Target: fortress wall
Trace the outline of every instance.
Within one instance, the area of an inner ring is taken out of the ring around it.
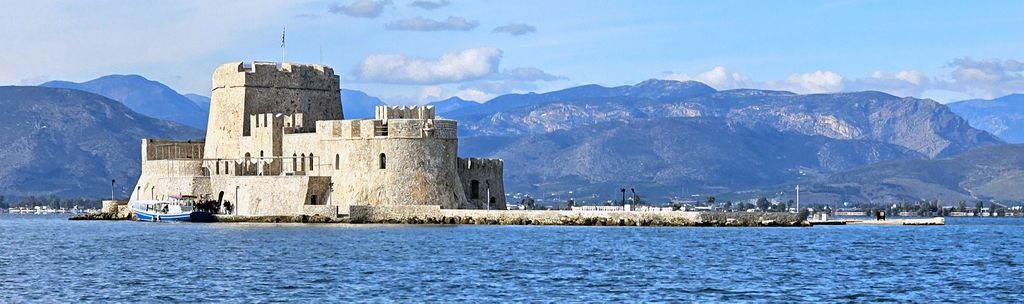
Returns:
[[[179,159],[200,159],[203,157],[204,141],[181,141],[150,139],[142,139],[142,159],[144,162],[150,160]]]
[[[264,113],[281,113],[287,115],[301,114],[301,126],[293,132],[315,132],[315,122],[321,120],[337,120],[343,118],[340,97],[339,77],[328,67],[320,65],[298,65],[285,63],[279,70],[274,63],[256,62],[248,66],[240,61],[221,65],[214,73],[210,118],[207,133],[207,141],[213,143],[207,146],[205,158],[236,158],[240,155],[238,142],[241,136],[250,134],[250,115]]]
[[[326,177],[294,176],[217,176],[210,179],[212,199],[219,199],[223,192],[223,200],[230,201],[237,209],[237,215],[295,215],[304,214],[305,206],[312,203],[315,195],[317,205],[324,205],[329,199],[327,191],[330,178]]]
[[[464,209],[487,209],[487,202],[491,199],[487,197],[489,188],[492,202],[489,209],[506,209],[506,200],[503,182],[503,161],[499,159],[467,158],[458,158],[458,174],[467,199],[466,205],[461,206]],[[473,194],[474,188],[477,192],[476,195]]]
[[[334,184],[333,201],[343,213],[352,205],[439,205],[445,208],[458,208],[466,199],[456,171],[457,140],[425,138],[419,139],[387,138],[367,138],[365,139],[333,140],[323,142],[321,146],[323,150],[319,154],[324,156],[325,169],[322,173],[330,176]],[[383,152],[385,156],[385,169],[380,169],[380,156]]]
[[[143,161],[142,170],[139,180],[134,188],[130,200],[145,199],[165,199],[171,195],[192,194],[197,195],[209,192],[209,180],[202,167],[203,160],[159,160]]]
[[[321,147],[321,143],[317,133],[302,133],[300,134],[284,134],[282,141],[282,145],[283,167],[283,172],[293,172],[304,175],[326,175],[329,173],[317,174],[320,170],[323,163],[322,157],[323,153]],[[311,168],[311,161],[313,166]],[[293,164],[295,165],[293,170]]]

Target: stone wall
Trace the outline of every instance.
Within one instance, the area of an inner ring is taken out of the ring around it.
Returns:
[[[440,205],[446,208],[458,208],[465,201],[465,195],[456,170],[457,141],[427,138],[418,139],[374,138],[325,140],[320,145],[323,164],[316,173],[330,176],[334,184],[333,198],[343,212],[351,205]]]
[[[304,206],[314,204],[325,205],[330,198],[327,191],[330,180],[328,177],[300,176],[216,176],[211,178],[211,188],[212,198],[230,201],[235,206],[237,215],[297,215],[305,213]]]
[[[131,201],[137,200],[166,199],[173,195],[200,195],[209,193],[209,178],[203,168],[203,161],[198,159],[192,160],[178,159],[180,160],[142,160],[142,171],[130,197]]]
[[[459,207],[465,209],[488,209],[487,202],[491,201],[489,209],[506,209],[506,204],[503,180],[503,161],[499,159],[465,158],[458,158],[458,174],[466,197],[468,198],[465,204]],[[476,192],[474,195],[474,188]]]
[[[209,125],[207,131],[207,141],[217,143],[206,145],[205,158],[211,159],[220,158],[225,159],[238,158],[240,137],[250,135],[250,115],[264,113],[279,113],[288,115],[301,114],[301,127],[297,122],[293,132],[314,132],[316,121],[343,119],[340,98],[339,78],[330,67],[319,65],[299,65],[284,63],[280,69],[273,63],[257,62],[247,66],[240,61],[219,66],[214,72]]]
[[[205,143],[200,140],[179,141],[150,139],[142,139],[142,160],[189,159],[202,159]]]
[[[440,206],[432,205],[395,206],[353,205],[349,207],[349,213],[350,222],[355,223],[378,223],[401,222],[401,221],[415,218],[436,217],[442,216],[441,210]]]
[[[411,107],[401,106],[377,106],[375,109],[375,120],[381,120],[387,123],[392,119],[413,119],[426,120],[435,118],[435,108],[432,106],[415,106]]]
[[[488,224],[511,225],[573,225],[596,226],[742,226],[746,227],[759,226],[777,226],[790,227],[809,226],[808,222],[791,213],[741,213],[669,211],[637,212],[574,211],[562,210],[547,211],[533,210],[476,210],[442,209],[438,206],[352,206],[350,212],[350,222],[355,223],[443,224]]]

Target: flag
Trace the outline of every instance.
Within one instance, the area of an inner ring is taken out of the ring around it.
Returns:
[[[281,48],[285,47],[285,28],[283,26],[282,32]]]

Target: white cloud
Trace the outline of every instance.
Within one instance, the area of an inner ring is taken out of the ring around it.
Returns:
[[[865,91],[867,90],[880,91],[899,96],[920,96],[932,87],[934,82],[920,72],[915,70],[899,71],[894,73],[890,73],[882,71],[876,71],[867,77],[848,80],[844,82],[844,89],[850,91]]]
[[[726,89],[745,88],[750,88],[753,84],[750,78],[739,73],[729,72],[724,66],[717,66],[709,70],[698,74],[694,76],[690,76],[682,73],[670,73],[663,78],[670,80],[687,81],[698,81],[720,90]]]
[[[435,59],[427,59],[408,57],[403,55],[389,54],[372,55],[362,60],[355,72],[358,78],[363,81],[402,84],[435,84],[459,82],[487,77],[497,72],[503,52],[495,48],[472,48],[455,53],[447,53]]]
[[[1005,60],[994,59],[986,60],[975,60],[971,58],[958,58],[949,63],[949,67],[955,68],[951,73],[952,82],[944,84],[946,89],[966,91],[977,94],[985,98],[994,98],[1013,93],[1019,93],[1024,91],[1024,63],[1013,59]]]
[[[5,3],[0,13],[0,38],[4,47],[0,55],[0,62],[4,62],[4,69],[0,70],[0,83],[18,83],[25,79],[38,80],[44,78],[83,81],[114,73],[139,74],[164,83],[184,92],[210,92],[209,76],[212,68],[223,62],[237,58],[246,58],[230,50],[268,32],[280,39],[280,25],[252,21],[287,18],[300,9],[301,3],[270,1],[229,2],[210,1],[135,2],[25,1]],[[173,75],[189,75],[182,80],[174,79]]]
[[[835,72],[829,71],[823,71],[819,70],[811,73],[799,74],[792,74],[785,79],[780,88],[786,89],[800,93],[822,93],[837,92],[843,90],[843,77]]]
[[[336,4],[330,5],[328,9],[330,13],[343,14],[354,17],[367,18],[376,18],[382,13],[384,8],[392,4],[392,0],[357,0],[346,5]]]
[[[514,23],[494,28],[492,32],[497,33],[505,33],[509,34],[513,36],[517,36],[524,35],[529,33],[536,32],[536,28],[530,25],[521,23]]]
[[[504,70],[498,78],[511,79],[521,81],[551,81],[565,79],[565,77],[555,76],[537,68],[526,67],[517,68]]]
[[[473,89],[463,89],[458,91],[453,95],[465,100],[471,100],[481,102],[485,102],[496,97],[496,95]]]
[[[468,20],[462,17],[449,16],[445,21],[432,20],[418,16],[413,18],[393,21],[385,25],[385,29],[390,30],[413,31],[468,31],[477,27],[480,22],[473,20]]]
[[[408,4],[411,6],[421,8],[421,9],[432,10],[444,7],[449,5],[451,3],[447,0],[435,1],[430,1],[418,0]]]
[[[441,86],[434,85],[432,86],[424,86],[418,90],[417,99],[422,103],[428,101],[439,100],[442,98],[444,91]]]

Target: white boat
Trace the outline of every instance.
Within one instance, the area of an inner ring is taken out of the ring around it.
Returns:
[[[200,221],[211,218],[209,212],[196,211],[195,205],[197,204],[195,196],[175,196],[168,200],[138,200],[131,203],[129,207],[131,211],[135,216],[137,221],[149,221],[153,222],[168,221]]]

